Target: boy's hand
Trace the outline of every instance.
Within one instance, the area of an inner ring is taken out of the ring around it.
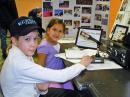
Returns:
[[[49,83],[40,83],[36,84],[36,85],[39,91],[46,91],[48,89]]]
[[[92,62],[93,58],[89,56],[86,56],[82,57],[82,58],[80,62],[80,64],[84,65],[86,67]]]

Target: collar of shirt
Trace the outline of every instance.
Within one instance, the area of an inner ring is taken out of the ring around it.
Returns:
[[[10,52],[12,52],[14,54],[18,54],[22,56],[23,57],[25,57],[30,60],[33,61],[33,58],[31,57],[26,56],[17,46],[13,45],[12,44],[12,49],[11,47]]]

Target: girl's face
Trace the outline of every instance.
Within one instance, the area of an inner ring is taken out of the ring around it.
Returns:
[[[38,41],[39,37],[38,36],[38,32],[34,31],[32,32],[31,32],[28,34],[24,36],[20,36],[17,40],[15,37],[13,44],[14,42],[16,46],[27,56],[32,57],[38,45]]]
[[[64,29],[62,24],[57,24],[53,25],[50,29],[49,27],[47,30],[48,39],[55,43],[59,42],[57,41],[59,40],[63,37],[64,33]]]

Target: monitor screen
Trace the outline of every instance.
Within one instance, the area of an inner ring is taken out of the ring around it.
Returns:
[[[89,48],[96,49],[97,47],[97,43],[101,41],[102,30],[100,29],[96,29],[90,28],[82,27],[80,28],[79,28],[76,39],[75,44],[76,46],[84,48]]]
[[[111,40],[119,42],[122,42],[125,35],[126,35],[128,31],[128,27],[126,26],[121,25],[117,24],[116,24],[112,32]]]

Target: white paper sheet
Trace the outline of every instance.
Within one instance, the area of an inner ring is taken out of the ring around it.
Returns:
[[[75,43],[75,39],[71,38],[66,38],[65,40],[64,38],[62,39],[57,42],[62,43]]]
[[[80,58],[81,58],[86,55],[90,55],[91,56],[96,54],[97,50],[87,49],[82,50],[76,49],[67,49],[66,48],[65,53],[66,58],[73,58],[71,59],[77,58],[75,59]]]

